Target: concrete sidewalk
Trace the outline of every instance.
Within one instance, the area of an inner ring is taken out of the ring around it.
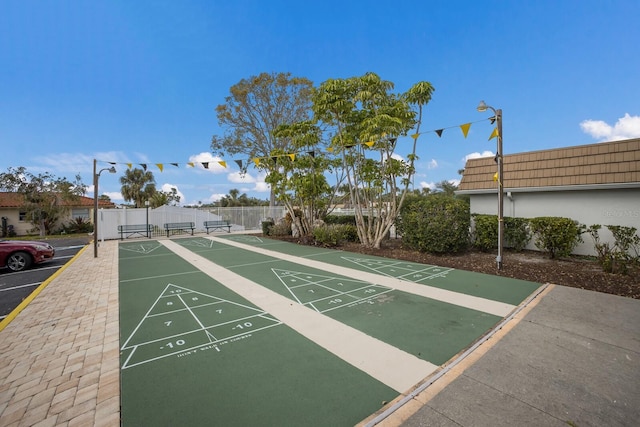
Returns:
[[[379,425],[430,426],[609,426],[637,426],[640,422],[640,300],[633,299],[560,286],[555,286],[509,331],[488,349],[479,348],[477,352],[486,354],[470,356],[474,363],[457,370],[441,384],[435,383],[413,402]]]
[[[583,426],[633,426],[640,420],[640,300],[631,299],[576,289],[555,286],[535,301],[489,340],[420,394],[381,421],[379,425],[434,426],[566,425]],[[118,241],[101,243],[100,258],[94,258],[92,250],[86,250],[51,282],[0,334],[0,426],[118,426],[120,422],[118,296]]]

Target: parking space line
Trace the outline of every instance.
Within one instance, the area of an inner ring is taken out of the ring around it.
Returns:
[[[27,287],[31,287],[40,285],[43,282],[34,282],[36,283],[32,283],[15,286],[7,288],[4,288],[0,289],[0,292],[12,290],[19,289]]]
[[[43,289],[57,277],[76,259],[81,255],[88,246],[85,246],[78,251],[72,259],[62,266],[52,267],[57,269],[51,276],[44,281],[11,312],[0,321],[0,332],[35,298],[36,298]]]

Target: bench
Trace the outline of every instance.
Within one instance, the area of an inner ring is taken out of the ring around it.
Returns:
[[[225,220],[211,220],[207,221],[204,221],[204,227],[206,228],[207,234],[209,234],[209,230],[212,229],[214,230],[218,229],[222,230],[226,228],[228,233],[230,233],[230,230],[231,226],[229,221]]]
[[[127,225],[118,225],[117,228],[122,240],[126,237],[127,238],[133,235],[138,234],[141,236],[150,238],[153,226],[152,224],[129,224]]]
[[[164,228],[167,233],[167,237],[169,237],[171,229],[172,230],[181,230],[185,231],[190,229],[191,231],[191,235],[195,234],[194,233],[195,226],[194,222],[180,222],[176,223],[166,223],[164,224]]]

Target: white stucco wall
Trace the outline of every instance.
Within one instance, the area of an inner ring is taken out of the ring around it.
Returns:
[[[22,236],[27,235],[29,230],[33,228],[32,224],[28,222],[19,220],[19,210],[12,208],[7,208],[5,209],[0,209],[0,217],[4,217],[7,218],[7,225],[13,225],[16,236]]]
[[[504,216],[530,218],[542,216],[554,216],[571,218],[587,226],[599,223],[604,228],[599,232],[602,241],[613,241],[611,234],[603,225],[616,225],[640,228],[640,188],[564,191],[535,192],[511,191],[504,196]],[[471,213],[489,214],[497,215],[497,193],[491,194],[472,194],[470,200]],[[574,253],[581,255],[595,255],[592,237],[585,233],[583,237],[584,243],[579,244]],[[527,248],[536,250],[532,240]],[[510,193],[511,197],[506,196]]]

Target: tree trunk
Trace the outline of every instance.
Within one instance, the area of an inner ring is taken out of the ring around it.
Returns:
[[[39,236],[41,237],[45,237],[46,235],[46,229],[45,222],[44,218],[41,217],[40,219],[39,232]]]

